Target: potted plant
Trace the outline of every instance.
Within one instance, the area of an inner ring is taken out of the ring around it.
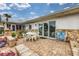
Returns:
[[[0,35],[3,35],[4,31],[5,30],[0,30]]]
[[[16,33],[13,32],[12,35],[12,37],[16,37]]]
[[[74,47],[76,47],[76,44],[74,44]]]

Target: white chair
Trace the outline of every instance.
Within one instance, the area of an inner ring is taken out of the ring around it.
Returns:
[[[32,39],[31,35],[26,35],[26,40],[30,40],[29,41]]]
[[[22,33],[22,36],[25,37],[27,35],[24,33]]]
[[[39,36],[36,32],[27,32],[26,35],[26,40],[33,40],[31,41],[36,40],[40,37]]]
[[[33,35],[32,37],[32,41],[35,40],[36,41],[38,39],[36,35]]]

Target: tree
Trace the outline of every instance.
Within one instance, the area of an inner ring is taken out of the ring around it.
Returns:
[[[7,26],[9,18],[11,18],[11,15],[9,14],[2,14],[6,17],[5,21],[6,19],[5,25],[5,29],[7,29]]]
[[[7,14],[4,14],[4,16],[6,17],[6,21],[7,23],[10,17],[11,19],[11,15]]]

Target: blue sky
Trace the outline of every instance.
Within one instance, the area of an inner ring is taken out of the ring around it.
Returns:
[[[22,22],[28,20],[29,20],[42,16],[47,15],[51,13],[52,13],[66,9],[71,8],[75,6],[78,6],[79,4],[73,3],[7,3],[3,4],[0,4],[0,14],[2,15],[6,13],[13,15],[12,16],[12,18],[8,20],[10,21],[14,22],[12,21],[17,22]],[[6,17],[2,16],[2,19],[5,20],[5,18]]]

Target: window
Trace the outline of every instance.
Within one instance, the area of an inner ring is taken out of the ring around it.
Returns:
[[[7,28],[9,28],[10,30],[11,25],[9,24],[7,24]]]
[[[17,24],[16,27],[17,31],[19,29]]]
[[[32,28],[31,24],[30,26],[29,24],[29,30],[33,29]]]
[[[21,30],[21,25],[18,25],[19,29],[18,27],[18,30]]]
[[[12,25],[12,30],[15,31],[15,25]]]

